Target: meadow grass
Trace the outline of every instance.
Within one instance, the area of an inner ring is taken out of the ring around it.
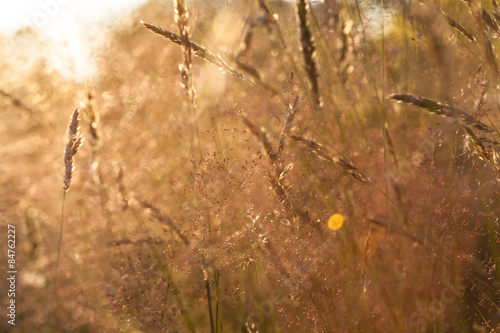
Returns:
[[[0,128],[3,144],[1,222],[19,225],[19,324],[14,328],[1,321],[0,331],[27,332],[394,332],[486,332],[500,330],[500,199],[498,192],[500,178],[498,70],[496,55],[499,11],[498,2],[455,1],[427,2],[385,1],[371,7],[367,1],[281,2],[262,0],[250,2],[187,2],[179,0],[164,6],[152,0],[108,34],[109,43],[99,56],[99,77],[86,84],[66,81],[40,64],[27,74],[4,71],[5,86],[0,88],[0,101],[6,122]],[[81,130],[89,143],[81,147],[79,112],[72,113],[63,165],[60,161],[67,111],[79,103],[82,112]],[[64,199],[59,198],[61,178],[64,184]],[[20,79],[6,80],[15,73]]]

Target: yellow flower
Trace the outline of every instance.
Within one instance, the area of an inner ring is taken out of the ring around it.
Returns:
[[[338,213],[331,216],[328,221],[328,227],[333,230],[338,230],[343,226],[344,222],[344,218],[340,213],[339,215]]]

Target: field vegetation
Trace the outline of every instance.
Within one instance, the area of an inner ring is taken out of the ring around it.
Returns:
[[[500,329],[500,77],[497,53],[500,30],[500,8],[496,0],[389,1],[181,1],[150,1],[107,32],[105,47],[98,53],[98,76],[87,82],[71,81],[56,73],[43,58],[25,67],[10,60],[12,55],[32,56],[6,47],[2,51],[0,98],[1,177],[0,222],[4,231],[9,223],[17,227],[18,302],[16,327],[0,321],[0,331],[25,332],[488,332]],[[28,30],[0,38],[22,42]],[[0,257],[2,270],[8,258],[3,245]],[[9,288],[6,279],[0,280],[2,293]]]

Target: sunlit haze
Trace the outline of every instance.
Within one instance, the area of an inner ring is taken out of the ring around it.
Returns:
[[[26,0],[22,1],[1,1],[0,6],[0,31],[4,36],[26,28],[31,28],[33,32],[26,42],[32,46],[43,41],[49,55],[48,60],[50,66],[62,73],[66,77],[79,80],[85,80],[95,74],[95,65],[91,55],[103,40],[102,30],[119,22],[119,18],[123,18],[131,11],[146,1],[144,0],[103,0]]]

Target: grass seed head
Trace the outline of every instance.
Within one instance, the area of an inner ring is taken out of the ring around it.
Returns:
[[[76,107],[70,119],[68,130],[68,139],[64,153],[65,174],[63,187],[64,191],[68,190],[70,186],[73,172],[75,168],[74,163],[74,158],[83,143],[84,139],[81,135],[79,131],[80,112]]]

